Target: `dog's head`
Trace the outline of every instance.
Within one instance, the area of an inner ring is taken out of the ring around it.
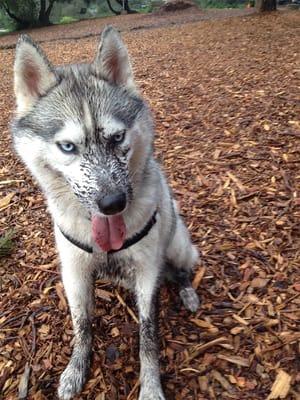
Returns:
[[[121,229],[120,213],[124,211],[134,197],[135,182],[140,179],[151,154],[153,137],[151,117],[147,106],[140,96],[136,88],[127,51],[117,31],[111,27],[107,27],[102,34],[100,44],[94,60],[91,64],[80,64],[54,68],[39,47],[27,36],[22,36],[17,44],[14,73],[15,77],[15,91],[17,106],[16,117],[12,125],[16,147],[19,153],[46,191],[50,191],[56,178],[61,186],[58,192],[70,187],[92,217],[95,217],[96,229],[107,229],[107,221],[115,221],[111,228]],[[99,228],[101,220],[104,216],[111,216],[106,219],[106,227]]]

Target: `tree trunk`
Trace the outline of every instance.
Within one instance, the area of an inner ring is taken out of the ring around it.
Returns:
[[[50,15],[54,4],[56,0],[50,0],[48,8],[46,10],[46,0],[40,0],[40,5],[39,20],[39,24],[42,26],[46,26],[51,25],[50,19]]]
[[[46,11],[46,13],[45,13],[48,20],[51,25],[50,18],[51,12],[53,7],[56,0],[51,0],[49,3],[48,9]]]
[[[40,5],[39,20],[42,20],[45,14],[46,6],[46,0],[40,0]]]
[[[129,5],[129,0],[124,0],[124,7],[125,11],[129,14],[137,13],[137,11],[136,10],[132,10]],[[121,0],[116,0],[121,6],[123,9],[123,1]]]
[[[256,7],[259,12],[270,11],[275,11],[276,9],[276,0],[256,0]]]
[[[122,14],[118,11],[114,10],[112,6],[111,5],[110,0],[106,0],[109,8],[115,15],[119,15]]]

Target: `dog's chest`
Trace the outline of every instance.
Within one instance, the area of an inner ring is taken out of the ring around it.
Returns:
[[[136,267],[131,257],[121,257],[115,254],[110,254],[106,256],[106,261],[102,260],[98,263],[96,268],[97,276],[100,279],[108,280],[115,284],[123,286],[130,289],[131,287],[133,290],[135,283],[136,271]]]

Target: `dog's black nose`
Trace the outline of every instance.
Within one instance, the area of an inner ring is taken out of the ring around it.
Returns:
[[[107,215],[111,215],[115,214],[124,210],[126,206],[126,197],[125,193],[115,193],[117,194],[108,195],[98,200],[97,203],[99,209],[103,214]]]

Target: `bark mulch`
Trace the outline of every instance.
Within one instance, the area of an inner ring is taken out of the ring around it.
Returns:
[[[155,29],[133,29],[135,16],[124,17],[124,37],[133,59],[137,81],[153,109],[157,128],[156,151],[172,186],[194,241],[202,252],[202,259],[197,269],[193,283],[202,298],[201,308],[194,316],[183,309],[174,288],[162,286],[160,319],[162,380],[168,399],[182,400],[231,399],[300,399],[300,278],[299,274],[300,254],[300,202],[299,189],[300,141],[299,90],[297,86],[300,14],[296,11],[269,14],[206,20],[173,25],[172,17],[164,15],[165,26]],[[41,192],[12,152],[7,123],[13,110],[12,79],[13,50],[9,49],[0,52],[1,157],[0,162],[0,219],[1,233],[15,227],[15,245],[10,255],[0,259],[1,306],[0,311],[0,386],[3,399],[11,400],[28,391],[28,399],[54,399],[59,377],[71,355],[72,326],[59,274],[59,264],[54,244],[51,224]],[[90,379],[78,399],[136,400],[139,386],[138,333],[133,299],[130,294],[105,282],[98,282],[96,290],[97,300],[94,324],[94,357]],[[45,42],[43,46],[52,61],[57,64],[91,60],[96,46],[97,37],[88,37],[77,41],[62,40],[68,27],[49,28],[49,39],[60,37],[59,41]],[[16,36],[0,39],[1,44],[14,43]],[[44,40],[48,38],[46,28],[41,38],[37,32],[33,35]]]

